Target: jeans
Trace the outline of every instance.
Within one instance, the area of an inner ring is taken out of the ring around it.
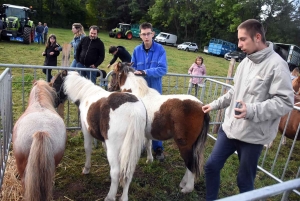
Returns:
[[[163,151],[163,146],[162,141],[152,140],[152,148],[155,152],[158,148],[161,148]]]
[[[43,43],[43,34],[41,33],[37,33],[38,44]]]
[[[192,87],[195,86],[195,97],[199,96],[198,95],[199,85],[197,84],[189,83],[188,90],[187,94],[191,94]]]
[[[80,76],[86,77],[86,78],[91,80],[94,84],[96,84],[97,72],[98,71],[80,71],[78,72],[82,75]],[[90,68],[84,65],[79,62],[76,64],[77,69],[78,68]]]
[[[208,159],[205,165],[206,192],[206,201],[217,200],[220,183],[220,172],[224,165],[228,157],[237,151],[238,155],[239,163],[239,168],[237,178],[237,184],[239,188],[240,193],[250,191],[254,189],[254,180],[256,176],[257,166],[259,157],[263,148],[263,145],[257,144],[252,144],[233,139],[229,139],[226,135],[221,126],[218,132],[218,137],[211,154]]]
[[[74,59],[71,64],[70,67],[76,67],[77,63],[76,59]]]
[[[51,73],[52,69],[42,69],[43,73],[46,74],[47,80],[47,82],[50,82],[52,78],[52,77]]]

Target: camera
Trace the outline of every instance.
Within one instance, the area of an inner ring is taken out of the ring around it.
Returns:
[[[243,105],[239,102],[236,102],[236,104],[235,108],[241,108],[242,106]],[[241,113],[242,112],[236,111],[235,110],[235,115],[240,115]]]

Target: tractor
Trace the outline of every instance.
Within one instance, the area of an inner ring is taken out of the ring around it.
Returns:
[[[8,4],[3,4],[0,8],[0,18],[3,22],[3,29],[0,35],[0,41],[1,39],[8,40],[14,40],[21,41],[25,44],[29,44],[33,42],[34,42],[35,32],[35,28],[34,24],[32,20],[30,20],[29,15],[37,13],[36,12],[36,11],[26,7]]]
[[[117,27],[113,29],[109,32],[109,36],[111,37],[115,37],[119,39],[121,38],[125,38],[131,40],[133,36],[131,29],[131,25],[129,24],[119,23]]]

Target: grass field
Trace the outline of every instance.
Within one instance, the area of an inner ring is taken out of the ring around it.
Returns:
[[[83,144],[83,137],[81,131],[75,130],[69,130],[68,135],[67,148],[63,159],[57,169],[55,180],[54,200],[74,200],[78,201],[87,200],[103,200],[108,192],[110,185],[109,166],[103,148],[93,149],[91,174],[82,176],[81,172],[85,161],[85,156]],[[129,189],[129,200],[142,201],[146,200],[153,201],[163,200],[164,201],[182,201],[205,200],[205,187],[204,176],[202,175],[195,181],[195,190],[191,193],[183,195],[180,191],[179,184],[185,171],[185,167],[174,142],[171,140],[164,142],[166,158],[165,162],[161,163],[155,161],[151,164],[146,164],[146,156],[142,155]],[[168,72],[172,73],[187,74],[187,71],[198,55],[202,56],[207,69],[207,75],[214,76],[226,76],[228,70],[229,62],[222,58],[204,54],[191,52],[179,51],[175,47],[165,46],[167,54],[168,66]],[[41,55],[46,46],[37,44],[25,45],[18,42],[8,42],[2,41],[0,44],[0,63],[9,64],[43,65],[44,57]],[[221,179],[220,198],[230,196],[238,193],[238,189],[236,185],[236,177],[238,169],[238,157],[235,155],[228,159],[222,172]],[[110,45],[123,45],[131,54],[135,46],[141,43],[141,39],[134,39],[130,41],[123,39],[110,38],[106,32],[100,32],[99,36],[105,45],[106,56],[104,61],[100,68],[109,72],[106,66],[113,57],[107,53]],[[73,36],[71,30],[50,28],[48,33],[57,35],[57,42],[62,45],[71,41]],[[16,68],[13,71],[13,102],[17,103],[20,99],[20,94],[17,92],[21,90],[21,70]],[[259,170],[256,181],[255,187],[258,188],[276,183]],[[210,137],[207,141],[205,160],[206,160],[213,147],[214,141]],[[299,158],[294,154],[292,166],[296,167],[289,170],[288,174],[293,175],[293,170],[299,168]],[[32,81],[34,77],[33,71],[25,69],[25,79],[28,83]],[[292,142],[288,140],[288,145],[286,145],[281,153],[283,160],[288,153]],[[276,147],[281,136],[279,134],[273,146],[275,148],[267,153],[273,157],[276,153]],[[20,108],[16,108],[16,103],[14,107],[14,120],[18,119],[22,111]],[[284,160],[278,162],[278,171],[276,168],[275,175],[283,168]],[[45,75],[39,70],[37,70],[37,77],[45,80]],[[297,143],[294,153],[299,153],[300,146]],[[297,200],[299,197],[292,195],[290,200]],[[265,166],[271,166],[271,161],[267,160]],[[27,87],[25,96],[29,94],[30,87]],[[280,200],[279,196],[267,200]],[[122,192],[120,187],[118,197]],[[0,68],[0,73],[5,69]],[[59,66],[61,58],[59,56]]]

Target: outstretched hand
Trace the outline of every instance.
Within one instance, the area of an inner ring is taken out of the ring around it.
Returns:
[[[208,104],[209,105],[205,105],[202,107],[202,111],[205,113],[207,113],[212,110],[211,106]]]

